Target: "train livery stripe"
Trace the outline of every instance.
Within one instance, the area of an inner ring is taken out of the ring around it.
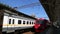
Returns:
[[[14,26],[12,25],[16,26],[19,26],[23,24],[3,24],[3,26]],[[32,25],[34,24],[29,24],[28,25]],[[26,25],[27,25],[27,24],[25,24],[24,25]]]

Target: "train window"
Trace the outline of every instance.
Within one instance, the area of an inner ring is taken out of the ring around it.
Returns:
[[[32,23],[33,25],[33,22]]]
[[[11,19],[9,19],[9,24],[11,24]]]
[[[14,18],[13,20],[13,25],[14,23]]]
[[[23,21],[23,24],[25,24],[25,21]]]
[[[31,22],[30,23],[31,25]]]
[[[28,20],[27,23],[28,25]]]
[[[44,24],[44,20],[39,20],[38,19],[37,24]]]
[[[18,24],[21,24],[21,20],[18,20]]]

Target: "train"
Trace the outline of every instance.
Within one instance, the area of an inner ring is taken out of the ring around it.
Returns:
[[[42,32],[47,28],[49,27],[51,23],[50,22],[49,20],[42,18],[38,18],[40,19],[35,20],[35,24],[34,24],[33,28],[35,32]]]
[[[31,27],[31,32],[32,30],[37,32],[42,31],[47,27],[46,24],[47,22],[48,24],[48,21],[44,19],[40,19],[42,18],[38,19],[36,18],[25,14],[18,11],[17,10],[7,6],[3,4],[0,4],[0,29],[2,29],[2,33],[9,33],[19,31],[27,29],[29,30]]]
[[[21,12],[20,12],[13,8],[12,8],[3,4],[0,4],[0,31],[2,31],[2,33],[12,33],[12,32],[21,31],[21,30],[26,30],[26,29],[32,28],[34,26],[34,20],[36,20],[37,19],[31,16],[28,15]],[[2,29],[2,30],[1,30]]]

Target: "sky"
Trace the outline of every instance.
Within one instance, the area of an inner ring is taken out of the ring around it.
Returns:
[[[35,14],[36,17],[38,18],[42,18],[49,19],[44,9],[39,1],[40,0],[0,0],[0,4],[1,3],[11,6],[9,7],[14,7],[12,8],[17,7],[25,6],[27,7],[24,7],[16,9],[17,10],[28,15]],[[35,5],[31,3],[37,3],[39,4],[35,4]],[[30,6],[30,4],[31,4],[31,5]],[[27,5],[28,6],[26,6],[26,5]]]

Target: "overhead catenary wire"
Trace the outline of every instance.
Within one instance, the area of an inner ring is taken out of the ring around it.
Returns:
[[[33,3],[21,6],[17,7],[17,6],[13,8],[18,9],[27,8],[36,6],[40,6],[40,3],[38,2],[34,2],[36,3]]]

